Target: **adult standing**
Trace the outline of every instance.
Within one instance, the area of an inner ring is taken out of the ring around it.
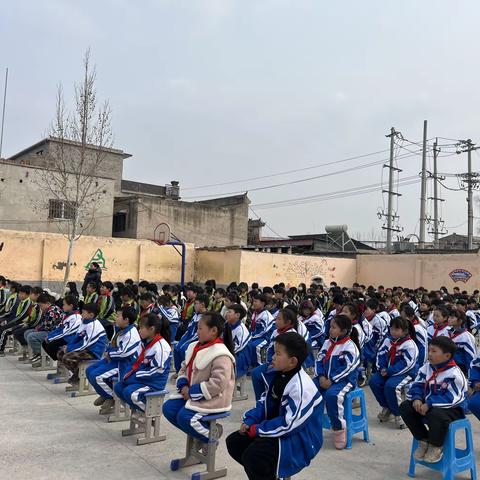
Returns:
[[[86,288],[89,283],[94,283],[98,288],[101,282],[101,278],[102,272],[100,265],[96,262],[92,262],[85,276],[84,281],[82,287],[82,293],[85,298],[86,294]]]

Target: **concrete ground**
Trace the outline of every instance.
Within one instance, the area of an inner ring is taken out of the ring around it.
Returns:
[[[143,480],[188,479],[193,472],[204,469],[201,465],[176,472],[169,471],[170,460],[183,456],[186,437],[163,420],[162,425],[168,440],[156,444],[136,446],[134,437],[122,437],[120,432],[126,423],[108,424],[93,405],[94,396],[71,398],[64,393],[65,385],[55,385],[46,380],[46,372],[34,372],[29,365],[19,364],[13,355],[0,360],[0,478],[12,480],[46,480],[139,479]],[[371,443],[367,444],[359,437],[355,439],[352,450],[336,451],[333,446],[330,431],[325,431],[323,448],[309,467],[293,478],[297,479],[351,478],[357,480],[405,479],[408,467],[411,439],[409,432],[396,430],[393,424],[381,425],[376,421],[377,407],[367,387],[367,407],[369,415]],[[228,465],[228,478],[237,479],[246,478],[242,468],[227,456],[225,443],[221,442],[217,454],[217,465]],[[242,412],[253,404],[250,400],[235,403],[231,416],[223,423],[226,436],[239,427]],[[440,475],[418,466],[417,479],[440,479]],[[471,416],[476,441],[480,432],[479,422]],[[476,443],[477,458],[480,453],[480,442]],[[466,473],[458,478],[471,478]]]

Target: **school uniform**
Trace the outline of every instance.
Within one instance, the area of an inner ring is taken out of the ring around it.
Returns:
[[[427,332],[428,342],[429,342],[434,338],[441,336],[445,336],[449,337],[450,335],[450,328],[447,322],[444,322],[446,323],[440,325],[436,323],[433,324],[427,327]]]
[[[0,315],[4,313],[5,306],[8,296],[8,292],[6,288],[4,287],[0,287]]]
[[[436,447],[443,446],[450,422],[463,418],[467,389],[467,382],[462,372],[453,360],[434,366],[428,361],[419,371],[407,394],[407,399],[400,407],[401,416],[414,437],[420,441],[426,441]],[[413,403],[417,399],[428,405],[429,409],[424,417],[413,409]],[[427,430],[425,422],[429,428]]]
[[[73,341],[77,334],[82,324],[82,316],[77,312],[73,312],[69,313],[63,313],[61,322],[56,329],[51,332],[49,332],[47,337],[42,344],[42,347],[45,351],[53,360],[57,360],[57,354],[60,348],[68,343]]]
[[[396,417],[400,416],[399,405],[401,402],[401,396],[402,390],[415,379],[418,369],[417,363],[418,353],[418,349],[415,343],[409,335],[400,339],[394,340],[390,337],[386,338],[379,351],[377,357],[377,372],[373,374],[369,382],[369,385],[377,401],[382,408],[388,408],[392,413]],[[380,373],[386,372],[385,377]]]
[[[400,316],[400,312],[398,310],[396,306],[392,306],[388,311],[387,309],[387,313],[389,316],[391,321],[392,320]]]
[[[418,351],[417,366],[419,370],[428,360],[428,339],[427,330],[416,316],[413,321],[415,332],[416,336],[415,341]]]
[[[93,292],[91,293],[86,295],[84,300],[84,304],[94,303],[98,303],[99,301],[99,296],[97,292]]]
[[[115,306],[115,302],[113,297],[111,293],[106,293],[108,294],[101,295],[99,301],[100,311],[97,318],[101,322],[105,329],[107,335],[110,340],[113,337],[114,329],[114,324],[116,316]]]
[[[377,315],[383,319],[388,327],[390,326],[390,322],[392,318],[396,318],[391,316],[391,313],[390,313],[386,311],[382,311],[377,313]],[[398,313],[398,310],[397,311]]]
[[[174,367],[177,372],[180,370],[182,363],[185,359],[185,355],[188,348],[190,344],[198,340],[198,336],[197,332],[198,326],[198,322],[203,314],[199,313],[194,313],[188,325],[187,329],[178,342],[175,346],[173,354],[174,360]]]
[[[315,382],[318,383],[319,389],[325,401],[327,413],[330,419],[333,430],[341,430],[345,428],[344,409],[344,403],[345,395],[357,387],[358,369],[360,362],[360,353],[355,343],[351,339],[349,335],[333,339],[329,338],[326,340],[317,358],[315,369]],[[332,384],[327,390],[319,386],[319,378],[323,376],[331,381]]]
[[[325,335],[328,339],[330,329],[330,325],[332,320],[336,315],[338,310],[334,309],[330,311],[325,322],[325,327],[324,332],[325,330]]]
[[[27,330],[34,330],[40,322],[41,311],[39,305],[33,302],[32,303],[29,309],[28,317],[17,327],[12,331],[12,334],[15,338],[22,346],[26,347],[27,343],[25,339],[25,334]]]
[[[251,334],[251,339],[248,346],[250,354],[250,366],[257,366],[261,364],[261,349],[267,344],[272,332],[272,328],[274,328],[273,318],[270,312],[266,309],[260,312],[256,311],[253,312],[250,326]]]
[[[176,333],[178,328],[180,317],[179,319],[179,314],[178,309],[174,306],[168,308],[164,306],[160,305],[158,308],[161,315],[162,315],[168,320],[170,328],[170,335],[171,341],[175,341]]]
[[[78,376],[78,366],[81,361],[101,358],[105,350],[107,343],[107,336],[104,327],[98,319],[87,320],[83,319],[77,333],[66,346],[66,351],[60,350],[57,355],[58,361],[62,363],[66,368],[72,372],[74,376]]]
[[[323,399],[312,380],[301,367],[289,372],[270,371],[264,374],[267,388],[255,407],[244,413],[243,421],[249,428],[246,434],[241,434],[237,431],[227,437],[226,442],[228,451],[232,458],[243,465],[249,480],[263,480],[293,476],[309,465],[321,448],[323,441],[322,425],[323,409]]]
[[[249,368],[250,358],[248,348],[248,342],[250,341],[251,335],[249,331],[243,322],[240,320],[231,326],[232,336],[236,361],[236,377],[239,378],[247,374]]]
[[[184,400],[180,393],[174,394],[163,404],[163,414],[170,423],[188,435],[204,443],[208,442],[209,426],[207,422],[202,421],[203,417],[212,414],[230,411],[233,393],[235,386],[235,358],[223,343],[219,337],[213,341],[203,344],[196,342],[189,345],[185,358],[179,373],[176,385],[179,393],[185,386],[189,387],[189,400]]]
[[[478,310],[468,310],[467,309],[466,314],[468,325],[468,329],[470,332],[475,329],[478,329],[480,316],[480,311]]]
[[[323,345],[325,334],[325,330],[324,317],[322,313],[317,309],[313,314],[308,317],[299,316],[298,319],[300,321],[304,324],[308,331],[311,344],[312,348],[319,348]]]
[[[29,297],[25,299],[20,301],[14,313],[13,317],[9,317],[9,319],[4,325],[0,326],[0,352],[4,351],[8,338],[17,327],[21,326],[24,320],[28,318],[29,311],[32,303]]]
[[[10,293],[7,298],[5,302],[3,311],[0,316],[0,324],[3,322],[7,322],[12,319],[15,315],[15,313],[20,302],[20,300],[17,293]]]
[[[134,410],[141,411],[145,411],[146,401],[145,394],[154,391],[160,391],[164,390],[167,382],[170,369],[171,357],[171,348],[167,341],[159,334],[150,341],[141,341],[141,350],[139,355],[132,367],[124,376],[122,380],[114,386],[115,394],[125,403],[131,406]]]
[[[477,384],[480,384],[480,353],[475,356],[475,357],[470,366],[469,373],[468,383],[470,388],[474,389]],[[468,400],[468,408],[480,421],[480,390],[478,391],[474,390],[472,394]]]
[[[384,319],[377,314],[375,314],[369,318],[365,316],[365,319],[371,324],[372,328],[372,335],[370,339],[366,343],[364,349],[364,357],[366,362],[375,365],[377,354],[379,349],[383,343],[384,340],[388,334],[388,326]]]
[[[140,348],[141,340],[137,328],[132,324],[123,329],[115,328],[115,333],[106,351],[107,356],[87,368],[86,373],[89,382],[98,394],[104,398],[112,399],[113,393],[113,382],[124,378],[125,374],[129,371],[137,358]]]
[[[449,334],[450,338],[455,342],[457,349],[453,358],[456,363],[460,368],[466,377],[468,378],[468,371],[473,360],[476,356],[476,348],[475,339],[469,331],[463,328],[456,330],[450,327]]]

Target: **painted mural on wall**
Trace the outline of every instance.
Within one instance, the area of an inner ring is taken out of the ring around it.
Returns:
[[[467,283],[468,281],[472,276],[472,275],[468,270],[462,269],[455,269],[449,273],[450,278],[456,283],[458,282]]]
[[[90,260],[85,266],[85,270],[89,270],[90,266],[94,262],[98,263],[102,270],[108,270],[106,264],[105,258],[102,250],[101,249],[97,249],[95,253],[93,255]]]

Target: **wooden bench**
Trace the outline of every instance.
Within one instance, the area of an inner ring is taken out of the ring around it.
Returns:
[[[209,423],[209,438],[207,446],[207,452],[205,453],[198,449],[198,441],[187,435],[186,454],[184,458],[171,460],[170,468],[173,472],[182,468],[198,464],[205,464],[207,468],[205,472],[196,472],[191,475],[191,480],[210,480],[226,476],[227,474],[227,467],[215,468],[216,452],[218,441],[213,435],[214,427],[219,419],[228,417],[231,414],[228,412],[204,416],[201,420]]]
[[[128,429],[122,431],[122,436],[127,436],[140,434],[144,434],[144,436],[137,439],[137,445],[143,445],[163,441],[166,439],[166,435],[160,435],[160,423],[162,415],[162,409],[165,397],[168,393],[167,389],[162,391],[151,392],[145,393],[146,403],[145,412],[142,412],[131,410],[130,417],[130,425]]]

